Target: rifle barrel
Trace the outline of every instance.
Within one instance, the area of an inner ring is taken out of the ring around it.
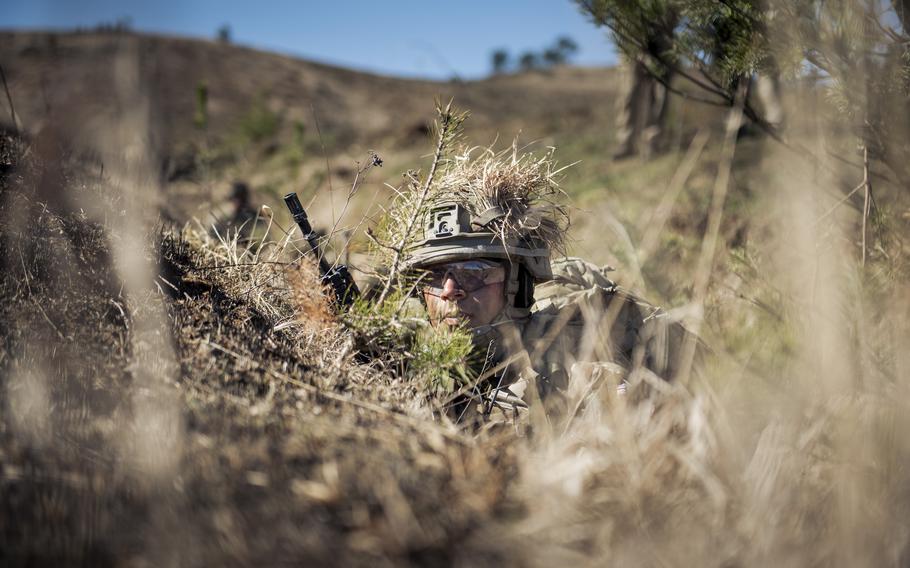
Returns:
[[[346,266],[342,265],[331,266],[321,254],[317,236],[310,224],[306,213],[300,202],[296,193],[292,192],[284,196],[284,200],[295,221],[302,232],[318,262],[323,283],[331,286],[334,296],[335,305],[340,309],[344,309],[349,306],[360,293]]]
[[[301,230],[311,249],[318,259],[321,273],[326,274],[331,268],[321,253],[319,247],[318,239],[309,222],[308,217],[296,193],[292,192],[284,196],[284,200],[293,217],[295,222]]]

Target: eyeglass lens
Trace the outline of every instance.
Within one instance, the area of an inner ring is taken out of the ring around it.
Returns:
[[[442,267],[430,271],[428,281],[429,285],[436,288],[442,288],[447,278],[451,277],[456,281],[460,288],[466,292],[473,292],[488,285],[495,275],[497,268],[486,268],[482,269],[470,268],[457,268]]]

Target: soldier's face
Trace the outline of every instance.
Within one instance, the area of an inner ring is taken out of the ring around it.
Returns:
[[[505,268],[497,261],[472,260],[472,261],[449,263],[433,266],[428,269],[423,293],[431,323],[436,326],[454,327],[464,325],[469,328],[475,328],[491,323],[505,307],[504,283],[505,277]]]

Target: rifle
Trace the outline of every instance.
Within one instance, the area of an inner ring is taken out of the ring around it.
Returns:
[[[322,284],[331,286],[334,298],[333,303],[336,309],[343,310],[347,309],[361,293],[347,268],[344,264],[330,265],[320,253],[317,237],[310,224],[306,213],[294,191],[284,196],[284,201],[318,261]]]

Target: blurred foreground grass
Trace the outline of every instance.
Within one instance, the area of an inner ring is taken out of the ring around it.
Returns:
[[[260,255],[194,229],[158,228],[131,254],[160,268],[152,288],[125,292],[109,244],[129,237],[129,228],[104,221],[105,204],[87,211],[74,203],[108,204],[113,212],[131,195],[94,177],[77,161],[49,180],[50,166],[24,161],[7,166],[2,189],[3,318],[11,324],[3,334],[2,547],[5,563],[175,564],[239,563],[546,565],[555,563],[659,565],[904,565],[910,540],[908,474],[908,310],[903,253],[887,246],[900,237],[893,226],[863,267],[856,255],[856,213],[847,206],[818,222],[837,200],[815,184],[812,172],[784,152],[765,151],[762,162],[735,166],[753,188],[731,188],[702,329],[713,352],[701,376],[686,384],[652,384],[650,396],[625,398],[578,383],[568,395],[581,412],[536,426],[528,439],[505,432],[473,436],[436,419],[424,386],[355,358],[350,338],[324,309],[307,264],[287,263],[278,240]],[[716,151],[708,144],[703,169],[694,169],[641,284],[687,305],[699,232],[704,228],[705,187],[718,167]],[[672,154],[648,164],[629,162],[598,181],[615,187],[606,206],[586,192],[594,216],[610,207],[633,243],[640,240],[632,200],[653,200],[682,157]],[[49,181],[69,187],[66,200],[40,193]],[[605,229],[581,226],[585,246]],[[619,257],[624,249],[605,241],[601,252]],[[640,195],[621,189],[625,183],[643,184]],[[148,325],[153,313],[163,313],[163,326]],[[741,149],[768,148],[748,140]]]
[[[904,189],[875,181],[879,212],[870,219],[866,260],[862,263],[860,201],[841,199],[863,173],[834,159],[813,165],[767,139],[740,137],[732,163],[725,164],[717,125],[668,209],[661,231],[654,231],[656,208],[685,160],[696,129],[686,128],[671,152],[651,161],[608,162],[611,136],[560,131],[538,142],[557,145],[561,163],[581,162],[568,171],[563,187],[576,207],[570,252],[617,266],[617,279],[696,322],[712,351],[702,373],[687,383],[636,383],[626,399],[577,377],[567,401],[578,413],[535,424],[531,435],[462,432],[440,418],[423,385],[355,352],[351,336],[325,311],[307,264],[282,255],[287,217],[275,210],[273,243],[260,255],[212,237],[194,224],[155,226],[157,190],[152,149],[134,146],[115,120],[99,141],[106,174],[78,153],[59,159],[38,141],[3,136],[0,199],[2,279],[0,349],[3,415],[0,419],[0,556],[5,564],[176,565],[249,564],[672,565],[743,566],[787,565],[904,566],[910,561],[910,439],[910,301],[905,250],[908,204]],[[286,143],[263,138],[212,162],[198,183],[211,185],[248,173],[266,196],[308,187],[315,217],[330,227],[343,208],[361,147],[342,155],[292,157]],[[375,214],[400,170],[421,165],[421,148],[393,145],[384,165],[358,193],[339,228],[352,227]],[[717,173],[729,164],[732,170],[703,299],[694,285]],[[813,131],[810,108],[792,127],[805,146],[826,142],[852,160],[856,155],[844,133]],[[648,255],[641,253],[648,236],[656,242]],[[302,142],[311,154],[319,137]]]

